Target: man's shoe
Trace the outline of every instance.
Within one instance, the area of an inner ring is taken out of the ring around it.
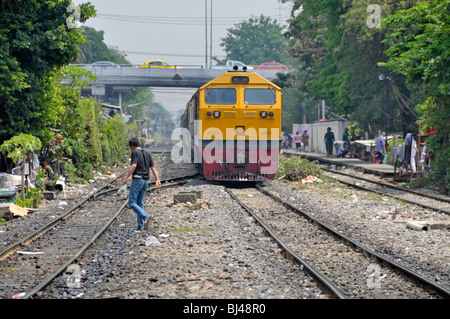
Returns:
[[[150,219],[150,214],[149,217],[148,215],[144,221],[144,229],[148,229],[148,223]]]

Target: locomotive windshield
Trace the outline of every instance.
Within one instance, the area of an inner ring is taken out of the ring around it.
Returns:
[[[206,89],[205,92],[205,103],[210,104],[221,104],[232,105],[236,103],[236,90],[233,88],[214,88],[210,89]]]
[[[245,99],[245,103],[249,105],[268,105],[275,104],[276,102],[275,91],[271,89],[267,88],[268,89],[246,89],[244,99]]]

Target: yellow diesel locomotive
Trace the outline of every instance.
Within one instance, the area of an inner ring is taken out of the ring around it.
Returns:
[[[199,164],[201,171],[207,180],[234,181],[263,181],[269,179],[273,179],[278,169],[278,161],[281,139],[281,121],[282,101],[281,88],[256,73],[237,71],[230,71],[223,74],[201,87],[191,98],[181,119],[181,126],[190,132],[192,157],[195,163]]]

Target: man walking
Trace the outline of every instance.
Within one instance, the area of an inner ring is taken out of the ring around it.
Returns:
[[[149,217],[149,215],[145,212],[143,203],[148,184],[149,174],[150,168],[156,180],[156,186],[160,186],[161,184],[151,156],[148,152],[144,151],[140,146],[140,142],[136,137],[129,140],[129,145],[132,152],[131,155],[131,167],[123,181],[125,185],[130,176],[132,176],[132,182],[129,194],[129,206],[137,213],[137,231],[142,231]]]

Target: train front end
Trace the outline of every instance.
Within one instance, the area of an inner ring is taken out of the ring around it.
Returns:
[[[201,151],[203,174],[207,180],[234,181],[262,181],[274,178],[278,168],[278,159],[280,150],[281,128],[281,89],[271,82],[255,73],[247,72],[227,72],[200,88],[198,92],[198,116],[196,144]]]

